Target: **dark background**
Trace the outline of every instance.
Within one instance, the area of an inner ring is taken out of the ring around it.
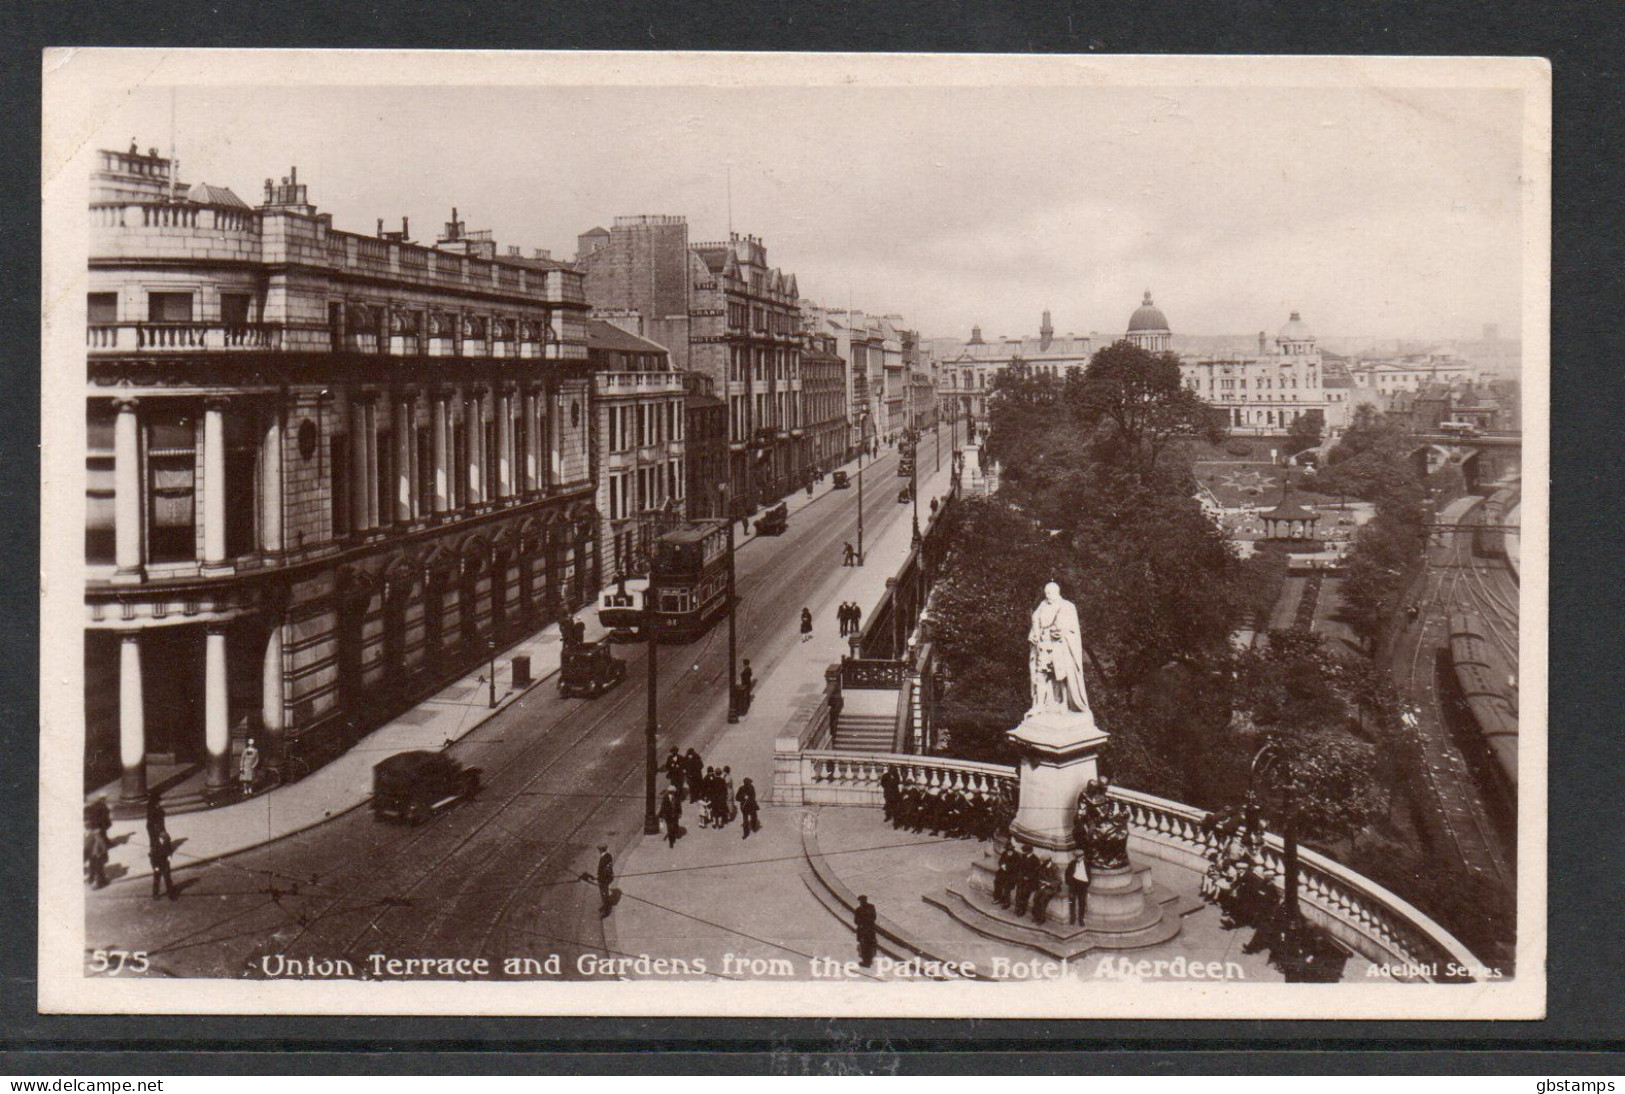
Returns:
[[[625,1072],[808,1073],[893,1072],[1479,1072],[1571,1077],[1617,1072],[1620,1037],[1621,720],[1615,703],[1621,672],[1618,488],[1620,449],[1611,430],[1622,412],[1618,285],[1621,121],[1620,7],[1606,3],[1462,2],[1400,3],[1383,0],[978,4],[961,0],[806,6],[787,0],[693,3],[385,2],[309,0],[60,4],[15,0],[0,9],[0,89],[7,119],[0,170],[0,330],[7,332],[0,417],[0,558],[0,833],[0,1074]],[[35,1013],[38,702],[38,405],[40,50],[52,45],[951,51],[994,53],[1316,53],[1546,56],[1554,67],[1550,704],[1549,1018],[1540,1022],[1263,1022],[810,1020],[51,1017]]]

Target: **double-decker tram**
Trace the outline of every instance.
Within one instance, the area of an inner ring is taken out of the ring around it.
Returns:
[[[662,641],[687,642],[699,637],[727,610],[727,583],[729,522],[705,519],[662,534],[656,542],[648,594],[653,604],[658,638]]]

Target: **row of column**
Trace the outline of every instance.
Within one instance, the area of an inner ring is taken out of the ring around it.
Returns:
[[[120,634],[119,731],[122,773],[121,798],[128,803],[141,800],[147,793],[146,764],[146,727],[141,639],[143,631],[133,630]],[[223,788],[231,782],[230,701],[226,623],[205,626],[204,719],[206,760],[206,785],[211,789]],[[271,747],[285,728],[284,703],[283,640],[280,620],[269,628],[262,659],[262,722]]]
[[[133,398],[114,399],[115,565],[121,578],[138,577],[145,560],[142,503],[144,495],[140,455],[140,400]],[[203,493],[204,567],[222,568],[227,564],[225,416],[234,401],[223,397],[205,399],[203,441]],[[281,421],[274,407],[265,417],[260,459],[263,470],[259,520],[261,548],[270,554],[282,550],[281,457]]]
[[[486,391],[476,388],[467,395],[457,389],[430,392],[430,435],[432,474],[431,512],[438,516],[458,508],[505,500],[542,489],[559,476],[558,432],[547,416],[552,400],[528,388],[521,392],[500,387],[494,396],[495,436],[488,446],[486,431]],[[387,522],[402,524],[421,518],[420,446],[414,392],[394,398],[393,419],[395,477],[392,513],[379,513],[379,418],[390,414],[379,406],[385,397],[377,394],[353,397],[349,405],[351,530],[365,533]],[[461,414],[467,464],[454,467],[455,414]],[[514,429],[516,404],[519,410],[519,429]],[[541,453],[548,452],[548,464],[542,464]]]

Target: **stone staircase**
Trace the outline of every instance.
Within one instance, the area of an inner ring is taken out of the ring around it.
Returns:
[[[843,694],[843,705],[832,741],[832,748],[837,751],[867,753],[888,753],[893,752],[898,692],[894,690],[846,689]]]

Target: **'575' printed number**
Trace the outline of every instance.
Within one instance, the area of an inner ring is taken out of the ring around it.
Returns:
[[[149,970],[148,951],[129,951],[121,949],[96,949],[90,954],[89,965],[91,973],[115,976],[127,971],[131,973],[143,973]]]

